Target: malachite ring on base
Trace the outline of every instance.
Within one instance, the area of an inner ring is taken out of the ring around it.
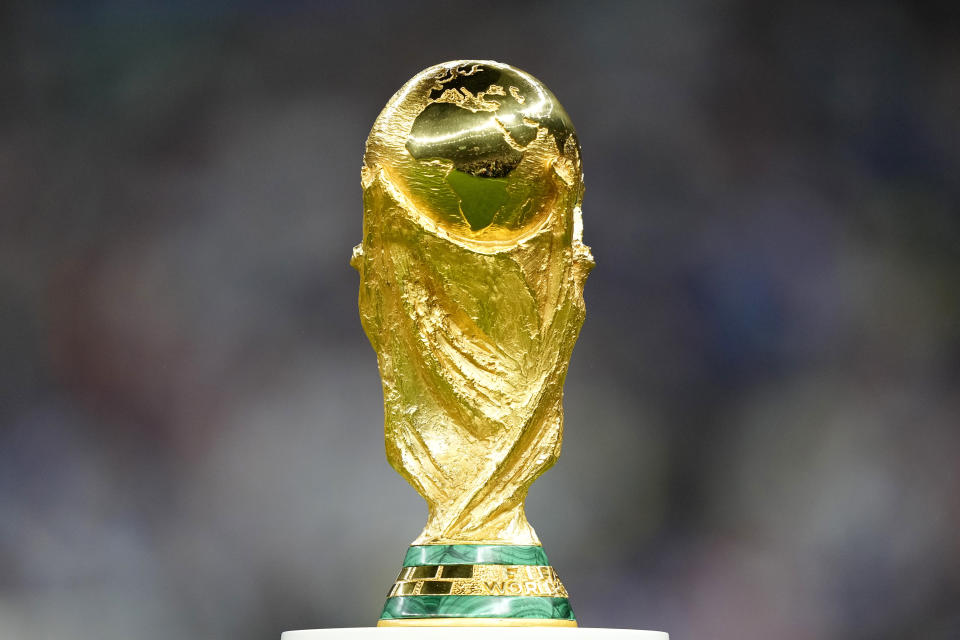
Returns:
[[[540,546],[474,545],[424,545],[409,547],[396,583],[391,587],[378,626],[488,625],[505,626],[577,626],[565,589]]]

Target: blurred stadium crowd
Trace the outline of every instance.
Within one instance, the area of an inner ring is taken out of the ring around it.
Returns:
[[[584,625],[663,629],[676,640],[951,639],[960,637],[960,22],[953,2],[430,3],[61,1],[4,3],[0,20],[0,638],[64,639],[275,638],[284,629],[373,625],[408,545],[425,521],[424,504],[383,459],[380,378],[356,311],[357,274],[346,263],[361,231],[359,171],[364,139],[381,106],[406,79],[430,64],[454,58],[492,58],[516,65],[543,80],[563,102],[580,133],[586,173],[585,236],[598,262],[586,286],[588,316],[566,380],[566,443],[559,464],[533,487],[527,509]]]

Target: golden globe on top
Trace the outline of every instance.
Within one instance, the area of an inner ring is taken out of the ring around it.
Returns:
[[[428,523],[410,548],[381,615],[380,625],[576,625],[566,594],[524,513],[524,501],[531,483],[558,459],[562,437],[562,394],[569,358],[584,317],[583,285],[594,260],[582,239],[581,205],[583,189],[579,144],[570,119],[551,92],[531,75],[507,65],[490,61],[450,61],[417,74],[394,95],[375,122],[368,139],[363,168],[364,210],[363,238],[351,261],[361,275],[359,303],[362,324],[377,354],[384,394],[386,450],[389,462],[427,500]]]

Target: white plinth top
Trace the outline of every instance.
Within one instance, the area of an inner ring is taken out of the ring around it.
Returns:
[[[412,640],[416,639],[435,640],[488,640],[492,637],[502,640],[669,640],[669,636],[666,632],[620,629],[533,627],[418,627],[402,628],[380,627],[367,627],[365,628],[349,628],[288,631],[282,634],[281,640]]]

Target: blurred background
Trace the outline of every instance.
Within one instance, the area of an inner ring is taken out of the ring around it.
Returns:
[[[360,163],[368,128],[395,89],[425,66],[454,58],[492,58],[514,64],[543,80],[563,102],[580,132],[586,173],[585,238],[598,260],[586,288],[588,315],[567,376],[565,453],[531,491],[527,511],[567,587],[582,625],[666,629],[674,640],[959,638],[960,630],[960,22],[955,2],[788,3],[753,1],[587,3],[491,2],[111,2],[3,3],[0,27],[0,638],[277,639],[284,629],[373,625],[407,548],[426,520],[424,503],[384,461],[380,380],[356,310],[358,278],[347,262],[361,231]]]

